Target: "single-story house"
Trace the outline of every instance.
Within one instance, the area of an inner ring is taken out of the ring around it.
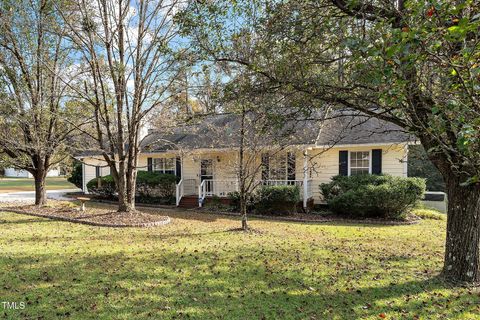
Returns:
[[[282,142],[274,142],[272,132],[264,132],[256,147],[257,164],[262,165],[256,176],[261,185],[298,185],[301,189],[301,197],[305,207],[309,201],[318,203],[322,201],[318,185],[329,181],[335,175],[352,175],[366,173],[378,174],[382,173],[398,176],[407,176],[407,161],[408,145],[416,143],[414,138],[395,125],[373,118],[356,115],[338,117],[332,117],[322,121],[314,120],[291,121],[280,129],[275,129],[277,133],[281,131],[286,137]],[[138,169],[174,174],[180,178],[177,188],[177,205],[186,207],[200,205],[211,196],[227,197],[228,193],[238,190],[237,169],[240,141],[240,125],[239,116],[230,114],[221,114],[202,118],[197,124],[175,128],[171,133],[151,132],[142,141]],[[99,154],[92,151],[79,156],[83,163],[83,190],[87,192],[86,183],[95,177],[108,175],[110,170]]]
[[[31,173],[25,170],[13,168],[5,168],[4,173],[5,177],[28,178],[34,178],[33,177]],[[61,172],[59,168],[53,168],[47,172],[47,177],[57,177],[61,176]]]

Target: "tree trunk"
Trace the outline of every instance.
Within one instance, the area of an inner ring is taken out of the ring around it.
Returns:
[[[463,187],[460,184],[465,181],[452,174],[446,177],[446,182],[448,198],[448,207],[447,230],[445,253],[444,274],[447,279],[454,282],[461,283],[476,284],[480,283],[480,186],[477,184]]]
[[[128,174],[126,178],[127,179],[126,184],[127,188],[126,193],[127,191],[127,201],[130,207],[130,211],[131,211],[135,210],[135,202],[136,184],[135,186],[136,178],[137,174],[136,169],[128,170]]]
[[[40,207],[45,205],[46,203],[46,193],[45,186],[46,170],[42,169],[37,169],[37,173],[36,171],[34,175],[35,187],[35,205]]]
[[[120,172],[119,177],[117,182],[118,200],[118,212],[130,212],[134,210],[134,208],[132,208],[132,204],[127,193],[127,189],[126,176]]]
[[[134,207],[132,207],[131,203],[128,199],[128,197],[125,191],[125,187],[121,193],[119,187],[118,196],[118,212],[123,212],[127,213],[133,211],[134,209]]]
[[[247,194],[245,176],[244,160],[245,154],[244,155],[245,149],[245,127],[246,109],[244,104],[242,104],[241,124],[240,131],[240,137],[239,160],[239,172],[240,196],[240,208],[242,219],[242,230],[248,230],[247,215]]]
[[[242,220],[242,230],[247,231],[248,229],[247,216],[247,212],[246,199],[243,199],[243,197],[241,197],[240,204],[240,208]]]

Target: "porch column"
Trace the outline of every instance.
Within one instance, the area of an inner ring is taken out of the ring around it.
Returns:
[[[303,207],[306,211],[307,207],[308,187],[308,159],[307,148],[304,152],[304,158],[303,171],[304,175],[303,182]]]
[[[198,188],[198,198],[199,208],[203,207],[202,206],[202,184],[200,184]]]
[[[85,163],[82,162],[82,186],[83,192],[84,194],[88,194],[88,191],[86,179],[86,168]]]

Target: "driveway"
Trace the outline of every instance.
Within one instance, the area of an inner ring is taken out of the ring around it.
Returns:
[[[35,191],[26,191],[24,192],[20,192],[0,193],[0,202],[23,201],[33,201],[35,198]],[[69,200],[72,198],[65,197],[67,193],[82,191],[79,189],[62,189],[60,190],[47,190],[47,198],[55,200]]]

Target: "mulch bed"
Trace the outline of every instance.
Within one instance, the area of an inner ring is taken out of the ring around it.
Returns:
[[[356,224],[360,223],[364,224],[387,225],[410,225],[419,223],[421,219],[417,217],[408,217],[407,220],[395,220],[378,218],[374,219],[368,218],[364,219],[356,218],[348,218],[335,215],[331,213],[326,214],[302,213],[297,213],[290,215],[284,216],[262,215],[249,213],[247,217],[262,219],[280,221],[294,222],[313,223],[339,222]],[[205,207],[201,208],[192,208],[188,209],[184,208],[178,208],[173,205],[166,205],[150,204],[136,203],[136,207],[153,208],[158,208],[169,209],[177,211],[190,211],[209,214],[239,217],[241,215],[237,212],[223,211]],[[113,201],[97,199],[93,198],[92,201],[97,202],[116,204],[117,203]]]
[[[351,219],[333,215],[327,215],[303,213],[296,213],[296,214],[281,216],[277,216],[253,214],[248,214],[248,218],[255,218],[271,220],[294,222],[313,223],[339,222],[356,224],[360,223],[365,224],[388,225],[410,225],[419,223],[420,218],[410,217],[406,220],[392,220],[377,218],[379,219]],[[235,212],[215,211],[204,209],[193,209],[196,211],[209,214],[218,214],[238,217],[240,214]]]
[[[45,207],[39,208],[32,205],[17,205],[15,206],[1,207],[0,210],[10,212],[58,220],[95,226],[110,227],[150,227],[166,225],[172,220],[167,216],[152,214],[139,211],[138,210],[131,213],[120,213],[107,208],[88,208],[83,212],[78,210],[78,207],[73,207],[68,205],[62,206]]]

